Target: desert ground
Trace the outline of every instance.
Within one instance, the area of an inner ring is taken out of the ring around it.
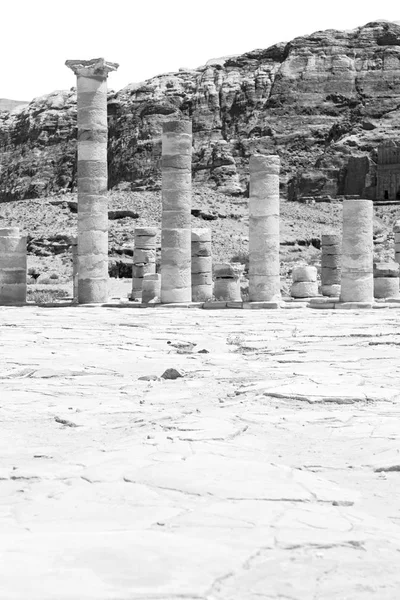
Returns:
[[[302,307],[289,310],[209,310],[157,307],[141,309],[74,306],[53,308],[32,306],[0,308],[0,416],[2,427],[0,442],[0,542],[1,600],[331,600],[396,600],[400,587],[400,457],[399,453],[400,379],[400,309],[315,311]],[[161,377],[169,369],[176,369],[176,380]]]

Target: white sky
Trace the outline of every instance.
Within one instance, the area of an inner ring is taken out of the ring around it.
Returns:
[[[101,57],[120,64],[118,71],[109,75],[109,89],[119,90],[130,82],[138,82],[162,73],[177,70],[181,67],[195,68],[206,63],[209,59],[234,54],[239,54],[258,48],[265,48],[280,41],[289,41],[295,37],[324,29],[351,29],[378,19],[400,20],[400,3],[396,0],[373,1],[368,0],[124,0],[4,0],[1,4],[1,22],[0,49],[1,63],[0,98],[27,100],[60,89],[68,89],[75,85],[75,76],[63,63],[68,59],[85,59]]]

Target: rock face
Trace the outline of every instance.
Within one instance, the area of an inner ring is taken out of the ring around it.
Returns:
[[[247,192],[249,156],[255,153],[280,154],[282,165],[281,179],[282,191],[294,200],[302,195],[319,195],[362,194],[373,198],[377,193],[377,148],[382,142],[400,139],[400,25],[379,20],[348,32],[328,30],[239,56],[211,61],[198,69],[160,75],[140,84],[132,84],[117,93],[109,94],[109,183],[111,187],[127,182],[134,189],[153,189],[159,187],[162,122],[189,116],[193,122],[193,179],[195,184],[208,184],[230,194]],[[58,92],[36,99],[18,114],[0,113],[0,198],[4,200],[30,197],[75,188],[76,98],[74,92]]]

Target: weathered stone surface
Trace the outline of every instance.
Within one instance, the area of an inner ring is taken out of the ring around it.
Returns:
[[[314,297],[318,295],[318,285],[316,280],[314,281],[293,281],[291,288],[291,296],[294,298],[305,298]]]
[[[399,278],[399,264],[395,262],[383,262],[379,263],[373,263],[373,271],[374,277],[392,277]]]
[[[289,196],[336,194],[363,194],[373,190],[376,173],[376,148],[384,139],[392,139],[399,129],[398,100],[400,26],[395,23],[376,21],[350,31],[321,31],[267,48],[232,57],[191,70],[183,70],[158,76],[144,82],[129,85],[120,92],[108,94],[110,186],[127,180],[137,187],[155,187],[160,177],[162,122],[188,116],[193,120],[194,141],[193,172],[195,182],[207,183],[229,193],[242,193],[248,184],[248,158],[257,151],[264,154],[279,152],[284,169],[282,175],[283,193],[289,180]],[[0,199],[30,198],[75,186],[76,94],[70,91],[53,93],[35,100],[15,113],[0,113],[0,163],[3,167],[0,190]]]
[[[1,596],[15,600],[109,600],[113,598],[204,598],[252,600],[258,596],[364,600],[369,597],[396,599],[400,583],[398,566],[399,542],[398,430],[400,377],[398,370],[398,316],[396,311],[294,311],[205,311],[159,308],[135,311],[135,328],[126,312],[90,307],[49,309],[32,307],[1,309],[1,391],[0,482],[2,495],[0,521]],[[209,353],[180,354],[178,342],[195,344]],[[156,377],[171,368],[186,376],[170,381]]]
[[[271,155],[267,156],[256,154],[250,158],[249,223],[249,301],[254,302],[269,302],[278,300],[281,294],[280,289],[280,273],[279,252],[280,238],[279,217],[280,213],[279,182],[280,161],[279,156]]]
[[[341,294],[340,298],[342,302],[371,302],[373,298],[373,205],[371,201],[363,199],[352,200],[346,199],[343,203],[343,229],[342,252]]]
[[[374,277],[374,298],[395,298],[400,296],[400,291],[399,289],[400,285],[400,281],[398,275],[397,277],[391,276],[389,277],[381,276],[378,277]]]
[[[26,302],[27,286],[27,240],[26,236],[21,236],[18,228],[12,227],[0,229],[0,305],[19,304]]]
[[[317,282],[317,271],[316,267],[310,266],[295,266],[292,271],[292,276],[293,282]]]

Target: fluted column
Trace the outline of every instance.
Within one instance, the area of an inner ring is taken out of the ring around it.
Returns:
[[[118,65],[101,59],[66,61],[66,65],[73,70],[77,77],[78,146],[78,303],[97,303],[106,302],[108,298],[108,209],[106,192],[107,188],[107,137],[108,133],[107,114],[107,79],[108,73],[117,69]]]
[[[343,204],[343,222],[341,290],[340,298],[341,302],[372,302],[374,290],[373,273],[373,204],[371,200],[363,199],[344,199]]]
[[[191,302],[191,168],[192,126],[190,121],[172,121],[164,123],[162,138],[162,224],[161,247],[161,303]]]
[[[280,159],[277,155],[252,155],[250,159],[250,187],[249,210],[249,297],[250,301],[273,301],[279,299],[281,295],[280,290],[279,233],[279,219],[280,215],[279,202],[279,181]]]

